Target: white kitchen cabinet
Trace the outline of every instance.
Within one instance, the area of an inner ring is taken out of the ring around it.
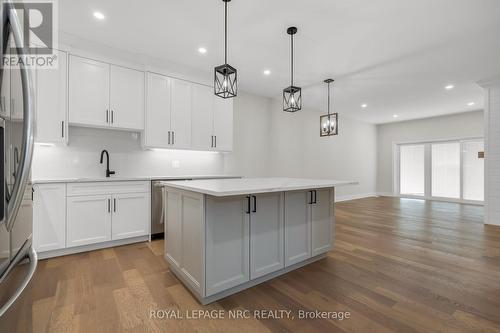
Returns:
[[[122,194],[113,194],[112,225],[112,240],[124,239],[146,235],[149,233],[150,212],[150,197],[149,193],[126,193]]]
[[[83,196],[67,197],[67,230],[66,243],[67,247],[72,247],[110,241],[112,232],[111,225],[112,218],[111,203],[112,198],[111,195],[96,195],[92,196]]]
[[[334,204],[333,200],[334,200],[333,190],[327,189],[320,190],[315,190],[314,193],[313,203],[311,206],[312,252],[312,256],[314,256],[327,252],[331,249],[333,236],[332,233],[332,228],[334,216],[333,208]]]
[[[311,228],[310,213],[311,191],[292,191],[285,193],[285,241],[285,266],[289,266],[305,260],[311,257]]]
[[[76,125],[98,127],[110,127],[119,129],[140,131],[144,129],[144,73],[136,70],[108,64],[103,62],[71,55],[69,69],[69,123]]]
[[[250,214],[250,279],[254,279],[279,270],[284,268],[284,192],[261,194],[250,197],[251,200],[250,205],[251,209]]]
[[[66,184],[42,184],[34,186],[33,201],[34,210],[33,219],[33,239],[35,250],[39,252],[61,249],[65,248],[66,244]]]
[[[250,277],[249,270],[249,224],[250,216],[247,212],[247,198],[238,196],[221,198],[206,196],[206,267],[206,297],[249,281]]]
[[[223,99],[219,97],[215,96],[214,109],[214,122],[213,126],[214,144],[213,149],[219,151],[232,151],[233,145],[233,99]]]
[[[152,73],[147,73],[147,92],[145,125],[144,146],[154,148],[166,148],[170,147],[170,136],[171,120],[170,116],[171,94],[171,79],[165,76]]]
[[[170,130],[171,132],[170,143],[173,148],[187,149],[191,148],[191,120],[192,98],[192,83],[185,81],[175,79],[171,79],[171,106],[170,111],[171,125]]]
[[[213,149],[213,127],[214,105],[215,101],[214,97],[213,88],[204,85],[194,84],[192,90],[193,102],[192,100],[191,136],[192,148],[198,150],[209,150]]]
[[[212,87],[194,84],[193,89],[192,118],[192,148],[200,150],[227,151],[232,151],[233,143],[233,103],[232,99],[223,99],[214,95]]]
[[[166,194],[166,207],[164,211],[166,212],[165,220],[166,224],[165,226],[166,248],[166,255],[170,260],[171,264],[175,265],[176,267],[180,268],[182,260],[182,194],[179,192],[170,192]]]
[[[109,126],[110,119],[109,100],[109,90],[110,68],[109,64],[77,56],[71,55],[69,61],[69,122],[76,125],[104,127]]]
[[[36,69],[35,89],[36,93],[36,108],[37,116],[35,141],[45,143],[68,143],[67,104],[67,72],[68,56],[66,52],[53,50],[58,60],[58,69]]]
[[[110,87],[110,122],[112,127],[124,129],[137,130],[143,131],[144,127],[144,99],[145,79],[144,72],[117,66],[111,64]]]

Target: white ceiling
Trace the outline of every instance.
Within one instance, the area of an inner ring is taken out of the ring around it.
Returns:
[[[229,63],[238,69],[239,88],[244,91],[277,98],[285,86],[289,85],[289,39],[285,32],[287,26],[294,25],[300,30],[296,36],[296,84],[303,87],[304,108],[325,109],[326,89],[322,81],[330,77],[335,79],[335,112],[374,123],[382,123],[481,109],[483,104],[483,93],[474,82],[500,73],[500,0],[234,0],[229,3]],[[198,70],[210,80],[214,66],[223,63],[223,2],[219,0],[139,0],[135,1],[113,0],[59,0],[60,29],[65,33],[127,51],[149,55]],[[106,15],[105,21],[97,21],[92,14],[98,10]],[[201,45],[209,51],[203,56],[196,51]],[[451,82],[457,87],[449,92],[443,88]],[[267,77],[261,72],[269,68],[273,73]],[[369,104],[365,110],[359,106],[364,103]],[[475,106],[467,106],[468,102],[475,102]],[[396,120],[392,114],[400,115]]]

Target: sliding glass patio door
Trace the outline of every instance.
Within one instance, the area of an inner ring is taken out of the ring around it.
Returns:
[[[484,139],[470,139],[468,140],[460,140],[403,144],[397,145],[397,177],[395,177],[397,184],[396,188],[399,194],[403,196],[441,199],[464,202],[484,200]]]

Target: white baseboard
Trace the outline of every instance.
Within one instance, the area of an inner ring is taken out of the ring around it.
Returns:
[[[394,197],[399,198],[415,199],[420,200],[436,201],[445,202],[455,203],[466,204],[481,206],[484,206],[484,202],[478,201],[463,200],[455,199],[444,198],[428,197],[424,197],[405,195],[401,195],[392,193],[382,192],[378,192],[376,196]]]
[[[377,196],[377,194],[375,193],[368,193],[366,194],[357,194],[351,195],[339,196],[335,198],[335,202],[340,202],[353,200]]]

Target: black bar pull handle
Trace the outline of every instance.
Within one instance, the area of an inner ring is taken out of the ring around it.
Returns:
[[[111,212],[110,207],[110,201],[111,201],[108,197],[108,213],[110,213]]]
[[[251,200],[250,196],[247,196],[247,209],[246,214],[250,214],[250,204],[251,206],[250,201]]]
[[[313,204],[317,204],[317,191],[315,190],[313,191],[314,195],[314,199]]]
[[[257,212],[257,203],[256,196],[252,196],[253,198],[253,203],[254,207],[252,212],[255,213]]]
[[[116,214],[116,198],[114,198],[113,201],[113,209]]]
[[[309,200],[308,204],[312,204],[313,202],[313,191],[309,191]]]

